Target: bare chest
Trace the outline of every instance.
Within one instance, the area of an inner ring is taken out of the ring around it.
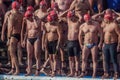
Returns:
[[[111,32],[109,33],[114,32],[114,26],[112,25],[105,25],[104,29],[103,27],[103,32]]]
[[[32,22],[28,20],[27,21],[27,29],[30,30],[32,29],[35,30],[39,29],[38,24],[35,22],[34,21]]]
[[[88,32],[92,33],[96,33],[98,31],[96,26],[88,25],[87,27],[86,25],[83,29],[84,34],[85,33],[90,33]]]
[[[39,11],[37,15],[39,19],[41,19],[46,16],[47,13],[44,13],[40,11],[40,13]]]
[[[48,24],[46,27],[46,31],[49,33],[50,32],[57,32],[57,26],[51,25]]]

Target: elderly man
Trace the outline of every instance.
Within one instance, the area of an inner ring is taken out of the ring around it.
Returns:
[[[93,63],[93,72],[92,76],[93,78],[96,77],[97,62],[98,48],[100,48],[101,50],[103,38],[103,33],[101,28],[99,24],[99,23],[96,22],[92,20],[89,14],[85,14],[84,17],[85,23],[82,24],[79,30],[80,30],[79,33],[79,39],[80,45],[82,49],[82,72],[80,76],[80,77],[84,77],[85,76],[85,72],[86,70],[88,57],[91,51]],[[100,37],[100,42],[98,42],[98,34]],[[83,39],[83,37],[84,38],[84,42]],[[84,37],[83,36],[84,34]]]

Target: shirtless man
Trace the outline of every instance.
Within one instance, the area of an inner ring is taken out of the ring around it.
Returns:
[[[47,21],[48,21],[45,25],[44,29],[45,33],[42,35],[46,37],[43,37],[47,39],[45,39],[44,39],[43,44],[45,40],[48,42],[47,43],[47,48],[49,55],[50,63],[52,72],[51,75],[52,77],[55,76],[56,72],[56,63],[57,65],[56,61],[56,57],[58,50],[61,38],[61,31],[58,21],[57,13],[55,11],[51,11],[49,15],[47,17]]]
[[[102,22],[102,26],[101,27],[103,28],[104,38],[104,44],[103,48],[104,62],[105,62],[104,67],[105,67],[104,70],[104,76],[103,74],[102,78],[109,78],[109,74],[110,64],[110,59],[112,61],[114,70],[114,78],[117,79],[119,74],[118,75],[119,71],[118,73],[119,69],[118,68],[117,55],[117,51],[120,51],[120,28],[119,28],[117,23],[113,20],[112,11],[110,10],[106,10],[104,17],[106,21],[104,21]]]
[[[78,16],[75,12],[76,11],[70,11],[67,13],[67,17],[68,29],[67,40],[68,38],[67,49],[69,57],[69,60],[70,74],[68,75],[69,77],[76,76],[77,78],[78,74],[78,70],[79,68],[78,67],[79,63],[78,58],[79,60],[78,56],[79,58],[80,48],[78,39],[79,27],[81,23],[81,22]],[[74,73],[73,68],[74,70],[73,66],[75,65],[75,74]],[[75,64],[74,63],[75,61]]]
[[[39,9],[34,12],[34,15],[37,16],[39,16],[37,17],[43,21],[45,21],[46,16],[48,15],[47,10],[47,4],[44,0],[40,2],[39,7],[40,5]]]
[[[67,33],[68,27],[67,26],[67,22],[62,21],[60,22],[62,29],[62,34],[61,32],[62,36],[61,42],[60,46],[61,44],[60,48],[61,62],[61,74],[64,74],[65,65],[64,54],[65,56],[64,52],[65,54],[64,49],[64,48],[66,44],[67,38]],[[65,11],[68,9],[69,9],[70,5],[73,0],[53,0],[53,4],[52,2],[51,7],[54,7],[55,7],[58,12],[58,15],[60,15]],[[55,6],[53,6],[53,5],[54,5]]]
[[[28,61],[27,59],[28,66],[26,70],[27,72],[26,76],[30,75],[31,73],[32,65],[32,61],[33,55],[35,55],[36,63],[36,70],[35,75],[37,76],[39,75],[40,67],[40,60],[41,46],[40,47],[41,43],[41,28],[40,24],[41,26],[41,21],[35,16],[32,15],[34,14],[30,11],[26,11],[25,16],[22,27],[21,38],[22,46],[25,47],[25,43],[26,43],[27,53]],[[25,32],[25,37],[24,35]]]
[[[22,24],[21,26],[22,22],[23,16],[19,11],[19,3],[16,1],[15,0],[12,4],[12,10],[7,13],[6,14],[5,16],[7,17],[4,22],[6,22],[3,24],[7,24],[5,23],[8,22],[8,36],[7,36],[9,40],[10,46],[10,54],[12,66],[12,68],[10,72],[7,74],[12,74],[16,75],[19,74],[19,68],[17,59],[16,55],[17,45],[20,40],[20,36],[21,28]],[[5,27],[4,25],[2,29],[1,40],[4,41],[5,37],[4,33],[6,29],[6,25]]]
[[[79,30],[80,30],[79,33],[79,42],[82,49],[82,72],[80,76],[80,77],[84,77],[85,76],[85,72],[86,70],[88,57],[91,51],[92,56],[93,66],[93,72],[92,76],[93,78],[96,77],[97,62],[98,47],[100,50],[102,46],[103,37],[103,33],[101,28],[99,24],[99,23],[96,22],[92,20],[89,14],[85,14],[84,17],[85,23],[82,24]],[[98,34],[100,37],[100,42],[98,42]],[[84,42],[83,39],[83,34],[84,36]]]
[[[74,0],[71,5],[69,9],[69,10],[73,10],[73,9],[77,12],[78,12],[80,16],[85,16],[83,15],[89,12],[90,12],[90,5],[88,1],[89,0]]]

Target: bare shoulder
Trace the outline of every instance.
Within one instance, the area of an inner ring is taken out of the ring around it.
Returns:
[[[83,29],[83,28],[86,24],[87,23],[82,23],[84,24],[81,24],[79,29]]]
[[[116,28],[118,28],[118,23],[116,22],[112,22],[112,25]]]
[[[26,22],[27,20],[27,18],[23,17],[23,22]]]
[[[38,8],[34,13],[34,15],[37,15],[39,11]]]
[[[107,27],[106,26],[106,22],[104,21],[103,20],[101,24],[101,28]]]
[[[47,27],[49,23],[47,23],[49,22],[45,23],[45,27]]]
[[[9,12],[8,10],[5,14],[5,17],[9,16],[11,13],[11,9]]]

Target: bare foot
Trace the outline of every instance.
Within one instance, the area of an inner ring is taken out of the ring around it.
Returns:
[[[34,68],[36,67],[36,64],[35,64],[31,67]]]
[[[96,74],[94,74],[93,73],[92,78],[96,78]]]
[[[35,76],[39,76],[40,69],[37,69],[35,73]]]
[[[104,76],[103,74],[102,79],[108,79],[110,77],[108,73],[104,73]]]
[[[61,75],[64,76],[66,75],[64,71],[62,69],[61,71]]]
[[[74,75],[75,74],[72,73],[68,74],[68,77],[73,77]]]
[[[55,73],[53,73],[49,76],[54,77],[55,75]]]
[[[10,69],[12,70],[6,74],[9,75],[10,75],[14,73],[14,69]]]
[[[79,77],[81,78],[85,76],[85,72],[82,72]]]
[[[17,71],[12,75],[17,75],[21,72]]]
[[[119,78],[119,74],[117,73],[115,73],[114,76],[114,80],[117,80]]]
[[[44,70],[40,70],[40,73],[42,73],[46,75],[48,75]]]
[[[56,71],[53,71],[52,74],[49,75],[52,77],[54,77],[56,75]]]
[[[78,71],[76,71],[74,76],[77,77],[78,77]]]
[[[31,74],[31,72],[30,72],[26,74],[24,75],[26,76],[30,76]]]
[[[31,70],[27,68],[27,70],[26,68],[27,74],[24,75],[27,76],[31,75]]]
[[[19,65],[21,66],[25,65],[21,62],[19,62]]]
[[[9,62],[5,65],[10,66],[12,64]]]

